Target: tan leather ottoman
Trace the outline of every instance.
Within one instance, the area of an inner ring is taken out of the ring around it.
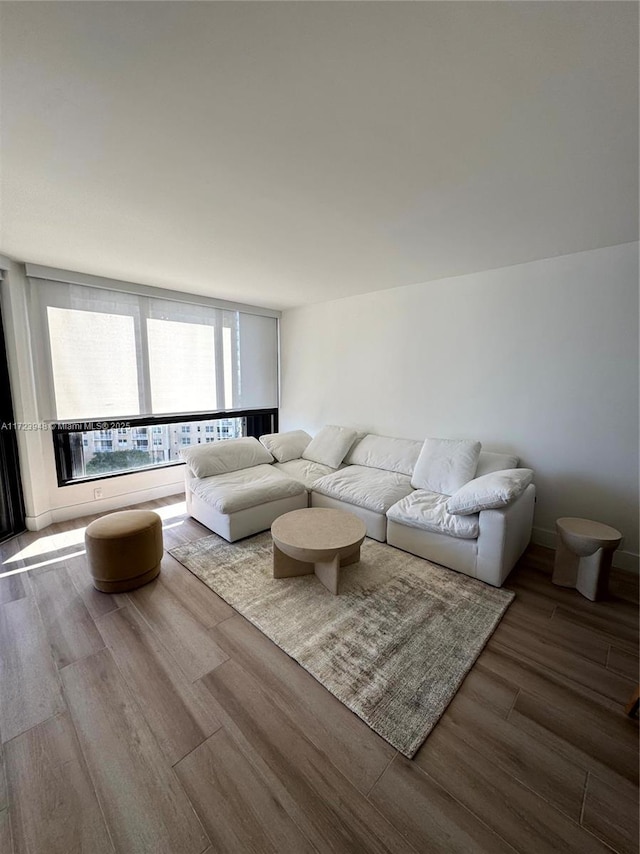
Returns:
[[[163,551],[162,525],[160,515],[150,510],[127,510],[113,513],[96,520],[87,526],[85,534],[86,553],[95,588],[103,592],[114,593],[130,591],[152,580],[159,574]]]

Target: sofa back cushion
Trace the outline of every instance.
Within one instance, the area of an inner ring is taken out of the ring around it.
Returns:
[[[410,484],[417,489],[424,489],[447,495],[454,493],[475,476],[481,446],[480,442],[466,440],[429,438],[425,441],[417,461]]]
[[[363,466],[396,472],[411,476],[413,472],[423,444],[423,441],[416,441],[368,434],[354,444],[344,460],[346,464]]]
[[[312,437],[304,430],[296,430],[280,433],[267,434],[260,436],[259,440],[278,462],[282,463],[301,458],[304,451],[311,441]]]
[[[252,437],[235,439],[221,440],[212,443],[185,448],[181,452],[181,457],[196,477],[203,478],[235,471],[273,462],[273,457],[259,441]]]
[[[478,463],[476,470],[475,477],[477,478],[493,472],[498,471],[517,468],[519,464],[519,458],[515,456],[501,453],[489,452],[482,450],[479,456]]]
[[[334,425],[327,425],[321,429],[304,450],[302,454],[302,458],[335,468],[339,467],[357,436],[357,431],[353,429]]]

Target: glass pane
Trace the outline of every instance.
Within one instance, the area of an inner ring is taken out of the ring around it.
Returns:
[[[278,406],[278,345],[277,322],[275,318],[240,313],[239,317],[238,342],[240,373],[237,393],[234,398],[234,408],[270,408]]]
[[[56,405],[56,416],[59,420],[68,421],[136,415],[140,414],[134,322],[132,316],[59,308],[49,306],[47,310]]]
[[[215,378],[215,329],[209,325],[153,319],[147,319],[147,326],[151,388],[152,410],[155,414],[162,413],[199,412],[218,409]]]
[[[191,445],[208,443],[225,439],[242,437],[245,433],[245,418],[234,418],[125,428],[87,431],[70,434],[77,453],[72,478],[81,478],[158,466],[180,461],[180,450]]]

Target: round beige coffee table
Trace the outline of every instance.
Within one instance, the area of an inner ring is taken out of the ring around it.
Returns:
[[[334,594],[338,593],[341,567],[360,561],[360,547],[366,535],[366,527],[363,521],[353,514],[343,511],[325,508],[307,508],[286,513],[275,520],[271,528],[273,543],[273,578],[283,578],[310,574],[314,573],[324,586]]]
[[[563,517],[556,520],[558,539],[552,581],[557,585],[576,588],[581,594],[592,601],[602,598],[607,594],[609,572],[614,552],[621,542],[622,534],[617,530],[605,524],[581,518]]]

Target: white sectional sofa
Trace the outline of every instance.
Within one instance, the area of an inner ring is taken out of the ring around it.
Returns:
[[[456,440],[427,439],[423,442],[357,433],[349,428],[326,426],[313,439],[303,431],[213,443],[184,449],[187,508],[191,516],[231,542],[269,528],[278,515],[308,506],[345,509],[359,516],[366,523],[368,536],[496,586],[501,585],[530,541],[535,495],[532,470],[519,468],[516,456],[481,451],[479,443]]]

